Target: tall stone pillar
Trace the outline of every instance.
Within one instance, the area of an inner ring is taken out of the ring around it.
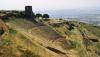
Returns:
[[[35,18],[34,17],[34,14],[32,10],[32,6],[25,6],[25,12],[26,18],[31,19]]]

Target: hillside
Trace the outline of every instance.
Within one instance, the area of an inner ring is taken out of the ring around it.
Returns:
[[[69,21],[58,19],[42,20],[37,23],[34,23],[29,21],[25,19],[17,19],[13,18],[6,22],[0,21],[0,28],[5,28],[2,30],[5,30],[3,34],[0,37],[0,57],[100,57],[100,35],[99,30],[100,32],[100,27],[95,26],[79,22],[71,21]]]

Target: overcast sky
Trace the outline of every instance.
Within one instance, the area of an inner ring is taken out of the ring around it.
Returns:
[[[5,9],[3,10],[8,10],[6,9],[11,10],[24,10],[24,6],[27,5],[32,5],[34,10],[45,10],[43,9],[50,10],[54,10],[67,9],[95,9],[99,8],[100,10],[100,0],[0,0],[0,10]]]

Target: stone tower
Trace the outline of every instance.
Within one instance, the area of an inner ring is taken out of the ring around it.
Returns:
[[[34,14],[32,10],[32,6],[25,6],[25,12],[26,18],[31,19],[35,18],[34,17]]]

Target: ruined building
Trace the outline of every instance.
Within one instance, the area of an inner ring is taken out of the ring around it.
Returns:
[[[26,18],[31,19],[29,20],[34,19],[34,14],[32,10],[32,6],[25,6],[25,14]]]

